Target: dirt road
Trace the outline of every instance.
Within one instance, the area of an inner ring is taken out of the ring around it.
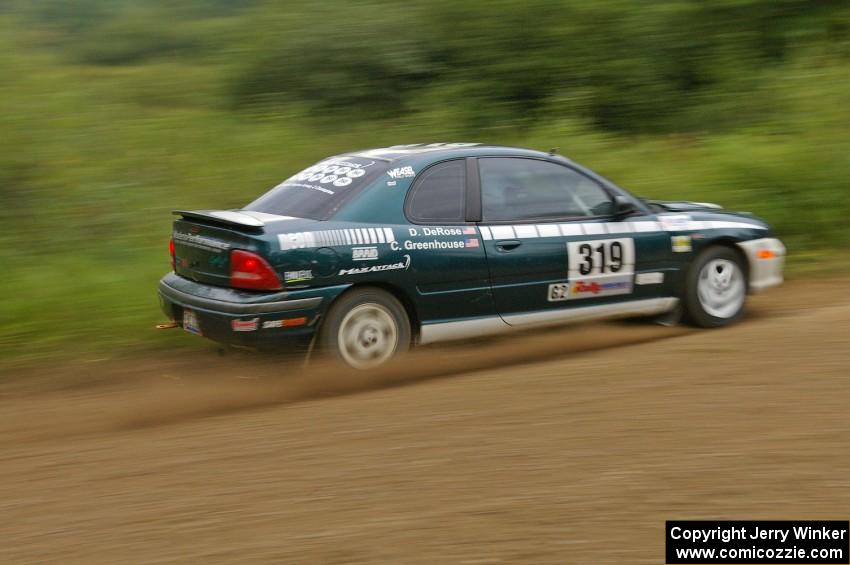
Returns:
[[[850,279],[794,283],[752,301],[752,316],[734,328],[711,332],[620,323],[527,335],[471,347],[424,351],[414,360],[362,380],[321,368],[302,374],[285,360],[206,356],[69,366],[0,388],[0,563],[232,563],[662,563],[664,519],[847,519],[850,506]]]

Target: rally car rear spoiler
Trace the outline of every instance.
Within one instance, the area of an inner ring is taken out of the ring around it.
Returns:
[[[176,210],[171,213],[187,219],[198,219],[210,222],[235,226],[245,229],[261,229],[265,226],[265,222],[249,214],[237,211],[227,210],[208,210],[190,211]]]

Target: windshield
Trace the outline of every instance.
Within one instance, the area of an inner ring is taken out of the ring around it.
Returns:
[[[321,220],[327,218],[339,209],[344,202],[387,168],[386,162],[357,156],[343,156],[326,159],[290,177],[245,207],[245,210],[288,216]]]

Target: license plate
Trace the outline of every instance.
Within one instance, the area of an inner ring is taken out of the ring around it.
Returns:
[[[198,320],[197,314],[190,310],[184,310],[182,319],[183,323],[183,329],[187,331],[198,335],[202,335],[202,334]]]

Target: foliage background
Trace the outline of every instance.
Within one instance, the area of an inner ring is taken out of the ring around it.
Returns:
[[[753,212],[771,222],[786,242],[797,266],[831,257],[848,248],[850,137],[850,2],[787,0],[520,1],[490,0],[339,1],[223,0],[0,0],[0,262],[0,360],[34,360],[71,355],[107,355],[174,344],[149,329],[160,319],[155,292],[157,278],[168,269],[167,245],[172,208],[237,208],[294,171],[327,155],[356,148],[428,141],[480,141],[548,149],[554,147],[645,197],[706,200]]]

